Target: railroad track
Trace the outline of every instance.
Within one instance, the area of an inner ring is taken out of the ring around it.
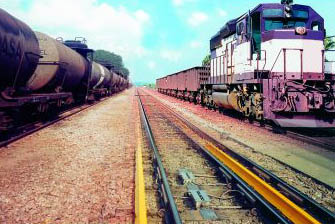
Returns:
[[[313,129],[299,128],[301,129],[287,128],[281,128],[271,124],[266,123],[266,124],[257,121],[253,121],[252,124],[256,126],[261,127],[260,126],[272,132],[285,135],[293,139],[301,141],[308,144],[320,147],[324,149],[331,150],[335,150],[335,128],[331,130]],[[239,119],[243,119],[247,123],[249,123],[248,119],[241,117],[235,112],[233,113],[229,112],[224,115],[234,118]],[[208,106],[208,109],[214,110],[214,109]],[[184,100],[185,99],[177,98],[176,99]]]
[[[105,98],[103,99],[95,102],[91,104],[88,104],[76,106],[70,108],[62,112],[55,117],[50,118],[50,120],[44,121],[36,120],[38,121],[33,121],[27,124],[25,124],[19,127],[17,127],[10,133],[5,137],[1,139],[0,144],[0,149],[8,145],[25,137],[45,128],[60,121],[70,117],[96,105],[108,99],[109,98]]]
[[[335,129],[328,130],[322,129],[318,130],[312,129],[288,129],[290,130],[280,128],[269,124],[262,124],[258,121],[250,123],[253,125],[278,134],[282,134],[287,136],[295,140],[299,140],[305,144],[315,145],[324,149],[331,150],[331,151],[335,149]],[[326,183],[314,177],[309,175],[294,167],[284,162],[277,158],[267,155],[271,159],[285,167],[289,168],[298,174],[300,174],[329,190],[330,191],[335,191],[333,187]],[[254,148],[247,144],[237,139],[230,136],[226,136],[224,137],[250,150],[255,150]],[[249,121],[241,117],[236,113],[228,111],[223,115],[236,119],[242,119],[245,123],[249,123]],[[184,100],[179,98],[177,99]]]
[[[298,139],[304,142],[308,142],[310,144],[321,147],[322,148],[330,150],[335,150],[335,143],[334,145],[335,139],[335,127],[334,129],[328,130],[322,130],[314,129],[316,130],[311,129],[289,130],[286,133],[286,135],[291,137],[295,139]]]
[[[301,141],[308,144],[320,147],[324,149],[331,150],[335,150],[335,128],[331,129],[326,129],[300,128],[294,129],[296,128],[283,128],[277,127],[273,125],[267,124],[264,125],[257,122],[252,123],[258,126],[261,126],[272,132],[285,135],[293,139]]]
[[[155,171],[158,181],[166,215],[168,223],[180,223],[184,221],[198,221],[189,217],[199,217],[203,219],[210,217],[214,220],[222,220],[228,223],[235,222],[230,217],[240,218],[244,222],[251,221],[255,222],[276,223],[335,223],[335,215],[306,195],[300,192],[270,172],[224,146],[157,100],[143,92],[139,97],[142,120],[148,136],[151,148],[153,148],[154,156]],[[199,197],[207,199],[198,201],[190,189],[195,189]],[[229,204],[225,204],[227,195],[230,198]],[[184,181],[184,185],[178,182],[178,177]],[[201,184],[210,182],[211,187]],[[182,192],[186,192],[188,196],[183,196]],[[188,183],[197,185],[190,187]],[[261,215],[249,216],[257,213]],[[206,210],[195,209],[199,207]],[[223,192],[228,192],[223,196]],[[206,201],[209,197],[210,202]],[[191,180],[187,179],[191,176]],[[258,212],[253,208],[257,208]]]

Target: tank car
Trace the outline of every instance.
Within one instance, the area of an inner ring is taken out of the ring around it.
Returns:
[[[21,119],[34,115],[47,114],[47,112],[55,112],[58,110],[50,110],[50,106],[60,108],[65,104],[78,103],[85,103],[89,95],[102,96],[110,95],[113,91],[120,90],[119,86],[114,86],[114,76],[112,77],[111,72],[103,66],[92,62],[89,55],[93,52],[86,44],[86,39],[80,38],[64,42],[61,38],[54,39],[45,34],[38,32],[34,33],[28,26],[0,8],[0,115],[0,130],[7,130],[16,123],[20,123]],[[119,77],[115,77],[115,82],[119,81]]]
[[[88,75],[89,64],[88,60],[78,53],[55,39],[41,32],[35,32],[38,39],[41,52],[41,57],[38,65],[33,75],[26,84],[28,88],[35,92],[51,93],[56,92],[73,92],[78,89],[82,82]]]
[[[36,36],[29,26],[14,17],[5,11],[0,9],[0,69],[0,90],[2,91],[10,88],[12,93],[16,90],[23,88],[35,70],[39,60],[39,44]]]
[[[293,4],[289,1],[282,1],[282,4],[261,4],[249,12],[229,22],[210,40],[211,60],[211,75],[207,83],[203,85],[203,97],[208,105],[221,108],[233,109],[242,113],[251,119],[271,121],[282,127],[307,127],[318,128],[335,127],[335,77],[334,62],[326,61],[325,57],[324,40],[326,36],[323,18],[309,6]]]
[[[74,51],[44,34],[40,33],[35,34],[27,25],[0,9],[0,39],[1,43],[0,66],[1,71],[0,82],[0,130],[7,130],[17,123],[33,114],[43,113],[47,112],[49,107],[61,107],[64,103],[73,101],[73,98],[84,99],[87,92],[87,85],[85,81],[88,77],[88,61]]]
[[[90,94],[95,98],[93,99],[98,99],[100,98],[111,94],[112,84],[112,75],[110,71],[104,66],[96,62],[93,62],[92,65],[91,77],[90,82]]]

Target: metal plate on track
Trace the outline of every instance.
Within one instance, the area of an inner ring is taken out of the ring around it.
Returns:
[[[200,213],[203,218],[207,220],[218,220],[218,218],[216,214],[213,210],[209,209],[207,209],[203,208],[205,209],[200,209]]]

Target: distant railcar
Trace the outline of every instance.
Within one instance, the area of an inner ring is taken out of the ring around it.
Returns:
[[[201,86],[206,82],[210,75],[209,68],[207,67],[198,66],[178,72],[156,80],[156,87],[158,91],[165,94],[194,102],[201,102],[200,91]]]

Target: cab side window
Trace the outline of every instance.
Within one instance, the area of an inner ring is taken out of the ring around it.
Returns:
[[[321,27],[319,22],[318,21],[314,21],[313,23],[312,21],[311,29],[315,31],[321,31]]]

